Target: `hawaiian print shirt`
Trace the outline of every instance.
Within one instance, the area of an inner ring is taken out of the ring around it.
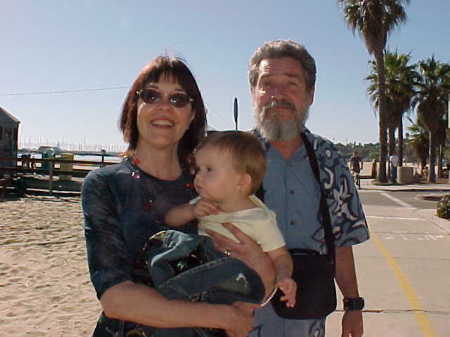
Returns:
[[[317,158],[320,174],[320,186],[316,179],[310,165],[305,146],[301,146],[287,161],[267,142],[261,138],[266,148],[267,164],[267,170],[263,181],[264,201],[276,214],[279,227],[285,238],[288,248],[303,248],[316,250],[322,254],[326,254],[326,247],[319,206],[321,187],[324,192],[329,210],[336,246],[349,246],[366,241],[369,237],[369,232],[362,206],[356,189],[353,183],[348,169],[334,145],[329,141],[313,134],[306,130],[305,134],[312,145]],[[256,311],[255,327],[249,337],[321,337],[325,335],[325,319],[317,320],[285,320],[277,316],[270,305]]]

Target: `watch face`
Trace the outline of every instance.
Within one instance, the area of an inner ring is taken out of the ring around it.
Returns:
[[[345,298],[344,301],[344,309],[345,311],[349,311],[362,310],[364,307],[364,300],[362,297],[359,297],[355,298]]]

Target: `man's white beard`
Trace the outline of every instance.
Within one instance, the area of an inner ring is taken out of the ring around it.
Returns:
[[[306,108],[305,111],[297,111],[295,115],[298,117],[294,120],[279,120],[276,115],[269,118],[264,118],[267,114],[271,114],[268,107],[263,107],[261,111],[256,111],[256,127],[263,137],[270,141],[287,141],[299,136],[299,134],[303,131],[305,127],[305,123],[308,117],[309,113],[309,107]]]

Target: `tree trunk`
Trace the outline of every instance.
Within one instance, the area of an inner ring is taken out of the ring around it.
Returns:
[[[430,131],[429,134],[429,163],[428,178],[427,182],[430,183],[436,183],[436,177],[435,170],[436,158],[435,133]]]
[[[393,154],[394,153],[396,144],[395,133],[396,128],[394,127],[389,127],[388,130],[388,154],[389,156]]]
[[[442,165],[443,155],[443,146],[441,145],[439,145],[438,150],[438,160],[437,164],[438,170],[438,178],[443,178],[443,169]]]
[[[391,177],[391,172],[392,168],[390,162],[390,156],[394,154],[395,150],[396,141],[395,140],[395,127],[389,127],[388,130],[388,162],[387,173],[388,177]]]
[[[399,162],[398,166],[403,166],[403,157],[404,151],[403,132],[403,122],[401,117],[400,120],[398,130],[398,152]]]
[[[374,54],[376,62],[377,73],[379,90],[379,140],[380,146],[379,165],[378,176],[377,180],[383,183],[387,183],[386,168],[387,142],[386,115],[385,110],[386,103],[385,94],[385,80],[384,57],[384,53],[383,48],[376,48]]]

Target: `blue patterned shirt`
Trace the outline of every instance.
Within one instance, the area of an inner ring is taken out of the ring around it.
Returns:
[[[301,146],[289,159],[285,160],[276,149],[265,142],[267,153],[267,171],[263,181],[264,201],[268,207],[276,212],[278,225],[285,238],[288,248],[302,248],[313,249],[325,255],[326,249],[323,227],[320,222],[320,186],[315,177],[310,165],[305,146]],[[348,246],[360,243],[369,239],[369,233],[363,209],[357,192],[348,169],[334,145],[330,141],[312,134],[307,129],[305,133],[313,147],[317,158],[320,174],[320,183],[325,194],[331,220],[336,246]],[[325,335],[325,319],[319,320],[285,320],[277,316],[273,311],[270,304],[263,308],[256,311],[255,327],[249,337],[320,337]]]

